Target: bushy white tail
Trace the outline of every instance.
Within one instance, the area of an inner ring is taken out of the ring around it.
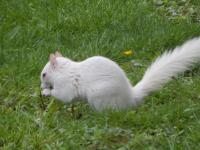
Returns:
[[[142,80],[134,87],[133,88],[135,96],[138,100],[140,100],[147,95],[152,92],[159,89],[174,76],[186,70],[190,69],[191,65],[192,65],[196,62],[200,61],[200,36],[199,38],[195,38],[191,40],[186,42],[186,43],[179,47],[176,47],[173,51],[165,52],[162,56],[158,57],[146,71],[144,75]]]

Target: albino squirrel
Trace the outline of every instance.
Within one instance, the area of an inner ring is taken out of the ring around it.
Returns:
[[[76,62],[64,57],[58,52],[54,54],[50,54],[50,60],[45,66],[41,73],[41,80],[42,96],[52,96],[64,102],[69,102],[74,101],[78,99],[86,100],[89,104],[92,107],[99,111],[106,109],[122,109],[134,107],[141,103],[144,97],[150,94],[150,93],[159,89],[174,76],[188,69],[196,62],[200,61],[200,38],[195,38],[176,48],[172,51],[166,52],[161,56],[156,59],[146,71],[141,81],[134,86],[132,86],[124,72],[116,63],[109,59],[104,57],[98,56],[91,57],[85,60],[80,62]]]

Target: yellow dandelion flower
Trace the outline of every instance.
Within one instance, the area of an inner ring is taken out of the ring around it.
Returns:
[[[133,55],[133,51],[131,50],[125,50],[123,53],[124,55],[129,56]]]

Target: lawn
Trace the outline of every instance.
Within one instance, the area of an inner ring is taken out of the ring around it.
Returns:
[[[42,98],[40,95],[40,72],[45,64],[48,60],[49,54],[59,48],[63,55],[77,61],[80,61],[91,56],[100,55],[105,56],[115,61],[122,67],[133,84],[136,84],[142,77],[145,70],[150,63],[165,50],[171,49],[187,40],[200,35],[200,0],[194,0],[187,1],[183,0],[123,0],[59,0],[55,1],[51,0],[37,0],[33,1],[29,0],[1,0],[0,11],[0,149],[7,150],[22,149],[26,150],[33,149],[66,149],[73,150],[84,149],[93,150],[97,149],[102,150],[118,149],[120,150],[139,149],[143,150],[164,149],[192,149],[200,149],[200,69],[198,64],[190,71],[188,71],[175,78],[162,89],[147,97],[142,105],[133,110],[96,112],[83,103],[75,103],[76,111],[73,115],[70,110],[71,104],[64,104],[51,98]],[[132,50],[133,54],[128,56],[123,53],[128,50]]]

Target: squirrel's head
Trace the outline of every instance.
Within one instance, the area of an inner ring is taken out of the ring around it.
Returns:
[[[40,76],[41,82],[41,88],[43,89],[47,88],[49,89],[53,88],[53,82],[55,74],[55,72],[57,72],[62,66],[66,61],[66,58],[62,57],[61,52],[60,54],[57,50],[55,53],[56,54],[50,54],[49,61],[45,66],[42,71]]]

